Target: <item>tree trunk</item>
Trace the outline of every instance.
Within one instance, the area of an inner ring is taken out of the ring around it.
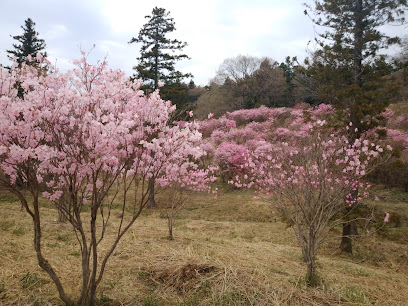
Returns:
[[[317,274],[315,258],[311,258],[307,264],[307,269],[306,282],[308,286],[312,287],[316,287],[319,283],[319,278]]]
[[[68,220],[64,214],[63,211],[66,211],[65,206],[67,205],[66,198],[67,200],[67,196],[65,192],[63,192],[63,193],[58,201],[57,209],[58,213],[58,222],[65,223],[68,221]]]
[[[354,49],[354,78],[353,83],[356,85],[361,86],[362,61],[363,35],[363,29],[364,27],[362,17],[363,4],[363,0],[356,0],[356,5],[354,17],[355,21],[354,30],[354,43],[353,41]]]
[[[363,37],[363,31],[364,27],[362,18],[363,4],[363,0],[355,0],[356,5],[354,15],[354,40],[353,44],[354,50],[353,60],[354,64],[353,71],[353,84],[361,88],[362,59]],[[353,221],[343,223],[342,236],[340,247],[341,251],[352,254],[352,236],[357,234],[357,223]],[[350,121],[353,125],[350,130],[348,140],[350,144],[353,144],[360,135],[360,120],[354,112],[351,105],[350,112]],[[353,198],[357,198],[358,191],[352,191]],[[351,208],[347,208],[346,216],[348,214]],[[358,131],[354,129],[358,127]]]
[[[341,251],[352,254],[352,247],[351,228],[351,224],[349,223],[343,223],[342,236],[340,247]]]
[[[148,202],[146,206],[148,208],[156,208],[157,206],[156,202],[155,201],[155,178],[153,177],[151,178],[150,178],[148,183],[149,185],[149,198]]]
[[[89,283],[90,290],[89,293],[89,304],[90,306],[94,306],[95,304],[96,290],[97,286],[96,281],[96,277],[98,265],[97,241],[96,234],[96,223],[97,213],[98,211],[96,203],[93,203],[93,206],[91,212],[91,247],[90,251],[92,252],[92,268],[91,275]]]
[[[342,236],[340,247],[341,251],[352,254],[352,237],[358,235],[357,226],[357,222],[355,221],[349,221],[351,222],[347,222],[343,223]]]
[[[60,297],[63,302],[67,305],[74,305],[73,301],[66,294],[58,276],[52,267],[42,254],[41,247],[41,226],[39,206],[38,197],[38,193],[32,191],[33,197],[33,202],[34,214],[32,215],[34,228],[34,245],[36,253],[39,266],[50,276],[57,288]],[[28,208],[27,204],[24,205]]]
[[[169,235],[169,240],[173,240],[174,239],[173,234],[173,218],[172,216],[170,217],[169,215],[168,219],[168,223]]]
[[[305,250],[304,255],[307,266],[306,282],[308,286],[314,287],[318,285],[319,283],[319,278],[317,274],[316,261],[316,247],[314,233],[312,232],[313,228],[311,228],[311,232],[309,234],[309,240],[307,246],[307,250]]]
[[[81,293],[79,298],[77,302],[78,305],[82,305],[86,303],[87,303],[88,298],[89,294],[89,287],[88,287],[90,275],[89,258],[90,254],[89,254],[87,246],[85,242],[83,245],[82,256],[82,263],[81,261],[82,267],[82,284]]]

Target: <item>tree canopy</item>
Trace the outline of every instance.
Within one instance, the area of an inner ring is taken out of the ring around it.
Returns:
[[[344,109],[349,110],[349,119],[361,130],[365,130],[378,124],[377,115],[383,111],[397,91],[394,82],[387,84],[385,77],[392,72],[393,67],[383,51],[393,45],[401,42],[398,36],[392,37],[383,32],[380,27],[388,23],[400,24],[405,22],[404,9],[408,7],[406,0],[377,1],[373,0],[340,1],[328,0],[315,0],[312,5],[306,5],[305,14],[309,15],[313,22],[324,29],[316,39],[318,48],[306,62],[307,69],[306,74],[318,81],[317,92],[320,99],[326,102],[334,103]]]
[[[27,64],[31,65],[36,62],[34,62],[27,60],[27,56],[35,57],[39,52],[43,57],[47,57],[47,52],[40,52],[45,49],[46,45],[44,39],[38,38],[39,33],[35,29],[35,25],[34,21],[30,18],[25,20],[25,25],[21,27],[24,33],[21,35],[12,36],[13,39],[19,42],[13,45],[14,50],[7,50],[8,55],[10,59],[16,56],[18,64],[24,62]]]
[[[140,78],[152,89],[158,88],[159,82],[164,82],[164,84],[179,82],[184,78],[192,76],[190,73],[183,73],[175,69],[175,62],[184,59],[190,59],[186,54],[176,54],[175,51],[181,51],[187,46],[186,42],[168,38],[168,34],[176,30],[174,20],[170,17],[170,13],[163,8],[154,7],[151,14],[144,17],[149,19],[147,23],[143,25],[137,37],[132,38],[128,43],[141,43],[140,54],[138,58],[139,64],[133,67],[136,72],[135,77]]]

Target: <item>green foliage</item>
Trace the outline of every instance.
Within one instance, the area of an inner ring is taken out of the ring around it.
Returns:
[[[250,304],[250,301],[245,293],[246,292],[241,292],[237,290],[231,290],[224,292],[224,294],[217,298],[214,302],[215,305],[242,305],[246,305]]]
[[[4,301],[7,297],[5,286],[5,285],[2,281],[0,284],[0,303],[3,299]]]
[[[64,242],[68,242],[70,239],[69,235],[67,234],[57,234],[56,239],[56,240]]]
[[[318,287],[324,285],[323,278],[322,280],[321,276],[315,273],[313,274],[307,273],[305,278],[305,282],[308,287]]]
[[[295,56],[292,60],[288,55],[285,60],[285,62],[282,62],[279,66],[283,71],[283,72],[285,79],[286,82],[289,88],[293,87],[293,83],[292,82],[295,76],[295,67],[294,62],[298,60],[296,58]]]
[[[319,49],[314,52],[311,59],[305,61],[304,74],[316,81],[315,91],[319,99],[349,111],[345,120],[352,121],[359,131],[363,131],[378,125],[380,121],[378,117],[398,91],[397,85],[392,78],[387,77],[395,68],[380,51],[400,42],[400,37],[390,37],[380,31],[380,27],[391,22],[404,22],[404,8],[408,7],[406,0],[395,0],[384,2],[380,2],[372,0],[364,1],[360,0],[354,1],[314,0],[314,6],[306,4],[305,14],[309,15],[315,24],[324,27],[325,31],[319,34],[321,39],[316,39]]]
[[[21,280],[20,279],[20,284],[23,289],[28,289],[42,286],[43,283],[36,273],[33,273],[27,272]]]
[[[172,18],[168,17],[170,13],[163,8],[155,7],[150,15],[144,17],[150,19],[141,29],[137,37],[133,37],[129,43],[142,43],[140,51],[139,64],[133,68],[136,72],[135,78],[140,78],[144,81],[150,89],[157,89],[159,81],[162,81],[166,84],[178,83],[184,78],[192,76],[189,73],[185,74],[175,70],[175,61],[190,58],[184,54],[176,54],[175,51],[182,51],[188,44],[175,39],[169,39],[167,35],[175,30],[175,24]]]
[[[25,231],[23,227],[19,226],[19,227],[14,229],[12,232],[12,234],[17,236],[21,236],[25,234]]]
[[[153,296],[150,296],[143,300],[143,306],[158,306],[162,304],[158,298],[152,295]]]
[[[9,53],[9,58],[16,57],[19,64],[20,63],[25,62],[30,65],[34,63],[26,60],[26,56],[30,55],[34,57],[39,53],[45,57],[47,56],[46,52],[39,52],[45,49],[46,45],[44,40],[38,38],[39,33],[35,31],[35,24],[32,19],[29,18],[25,20],[25,26],[21,26],[24,34],[20,35],[12,36],[13,39],[18,41],[19,43],[13,45],[14,50],[7,50],[8,55]]]
[[[378,184],[384,184],[387,188],[394,187],[400,188],[405,191],[408,191],[408,164],[401,159],[395,158],[390,162],[380,167],[376,168],[373,172],[369,174],[368,179],[372,182]]]
[[[18,198],[12,195],[1,195],[0,198],[0,203],[3,202],[17,202],[18,200]]]
[[[169,100],[178,107],[176,108],[179,109],[186,107],[186,103],[188,102],[188,94],[189,90],[188,86],[184,83],[178,81],[176,82],[165,84],[160,90],[160,95],[163,100]],[[191,110],[191,106],[186,109],[187,110]]]
[[[98,298],[100,299],[97,299],[97,304],[100,305],[112,305],[113,300],[107,296],[103,294]]]
[[[350,287],[346,287],[341,297],[341,300],[345,302],[362,305],[362,304],[367,305],[371,304],[370,301],[369,297],[361,290],[358,287],[354,286],[348,286]]]

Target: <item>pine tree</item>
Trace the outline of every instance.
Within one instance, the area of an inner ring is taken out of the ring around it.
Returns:
[[[139,64],[132,69],[136,70],[135,78],[142,79],[145,83],[146,89],[153,90],[159,88],[159,82],[164,82],[165,85],[162,91],[166,99],[170,100],[179,107],[180,104],[184,104],[187,97],[187,86],[181,82],[184,78],[193,76],[190,73],[184,74],[175,69],[175,62],[184,59],[190,59],[186,54],[175,54],[175,51],[182,51],[188,44],[175,39],[169,39],[166,35],[176,30],[173,18],[169,17],[170,12],[166,12],[164,8],[154,7],[151,14],[144,17],[150,19],[141,29],[137,37],[132,38],[128,43],[142,43],[140,51]],[[150,191],[149,200],[147,207],[150,208],[156,207],[154,196],[155,192],[154,185],[154,177],[149,180]]]
[[[13,44],[14,50],[7,50],[8,56],[11,60],[14,56],[19,64],[25,62],[28,64],[33,64],[25,59],[30,54],[33,58],[39,53],[44,57],[47,56],[46,52],[39,52],[46,48],[45,40],[38,38],[39,33],[35,31],[35,24],[32,19],[29,18],[25,20],[25,26],[20,26],[23,30],[23,34],[21,35],[12,36],[13,39],[18,41],[20,44]]]
[[[319,97],[324,101],[332,102],[344,111],[346,120],[352,122],[353,127],[350,131],[349,140],[351,144],[363,132],[378,125],[381,121],[381,113],[388,105],[390,99],[396,91],[393,82],[385,84],[384,76],[389,75],[393,68],[382,51],[392,45],[400,43],[400,37],[391,37],[380,31],[380,27],[386,24],[393,23],[405,23],[404,11],[408,6],[407,0],[348,0],[344,1],[332,0],[314,0],[313,5],[306,5],[305,14],[309,15],[314,23],[326,29],[316,41],[320,48],[313,54],[312,61],[306,61],[307,68],[305,73],[317,80]],[[343,226],[343,237],[340,248],[344,251],[352,253],[352,241],[350,237],[356,233],[356,222],[345,222]],[[347,211],[345,215],[351,215]],[[310,16],[310,11],[314,16]]]
[[[320,96],[326,101],[332,102],[345,109],[350,110],[350,119],[360,131],[368,129],[375,125],[377,120],[376,116],[387,106],[389,92],[381,92],[381,98],[378,93],[379,88],[385,86],[382,77],[389,74],[393,68],[382,51],[395,44],[400,43],[400,37],[391,37],[380,31],[380,27],[386,24],[392,23],[396,24],[405,22],[404,13],[404,8],[408,8],[407,0],[388,0],[384,1],[370,0],[349,0],[345,1],[331,0],[313,0],[314,6],[306,5],[308,9],[304,13],[310,16],[309,11],[316,17],[310,17],[314,23],[326,29],[316,41],[320,48],[313,55],[312,62],[307,62],[310,74],[320,82]]]
[[[187,42],[182,42],[176,39],[169,39],[166,35],[176,30],[173,18],[169,17],[170,12],[166,12],[164,8],[155,7],[150,15],[144,17],[150,19],[141,29],[138,36],[131,39],[129,43],[142,43],[140,51],[139,64],[133,68],[136,72],[135,77],[140,78],[152,89],[156,89],[160,80],[166,84],[180,83],[182,79],[192,76],[190,73],[183,74],[175,69],[175,62],[184,59],[190,59],[186,54],[175,54],[175,51],[181,51],[187,46]]]

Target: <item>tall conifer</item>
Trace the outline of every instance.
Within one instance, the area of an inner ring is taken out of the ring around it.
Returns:
[[[46,52],[40,52],[46,48],[45,40],[38,38],[39,33],[35,31],[35,24],[31,18],[25,19],[25,25],[21,27],[24,33],[21,35],[12,36],[13,39],[18,41],[20,43],[13,44],[13,50],[7,50],[8,56],[10,59],[14,57],[17,59],[18,63],[26,62],[28,64],[32,64],[32,62],[27,61],[26,57],[30,54],[33,58],[39,53],[46,58]]]

